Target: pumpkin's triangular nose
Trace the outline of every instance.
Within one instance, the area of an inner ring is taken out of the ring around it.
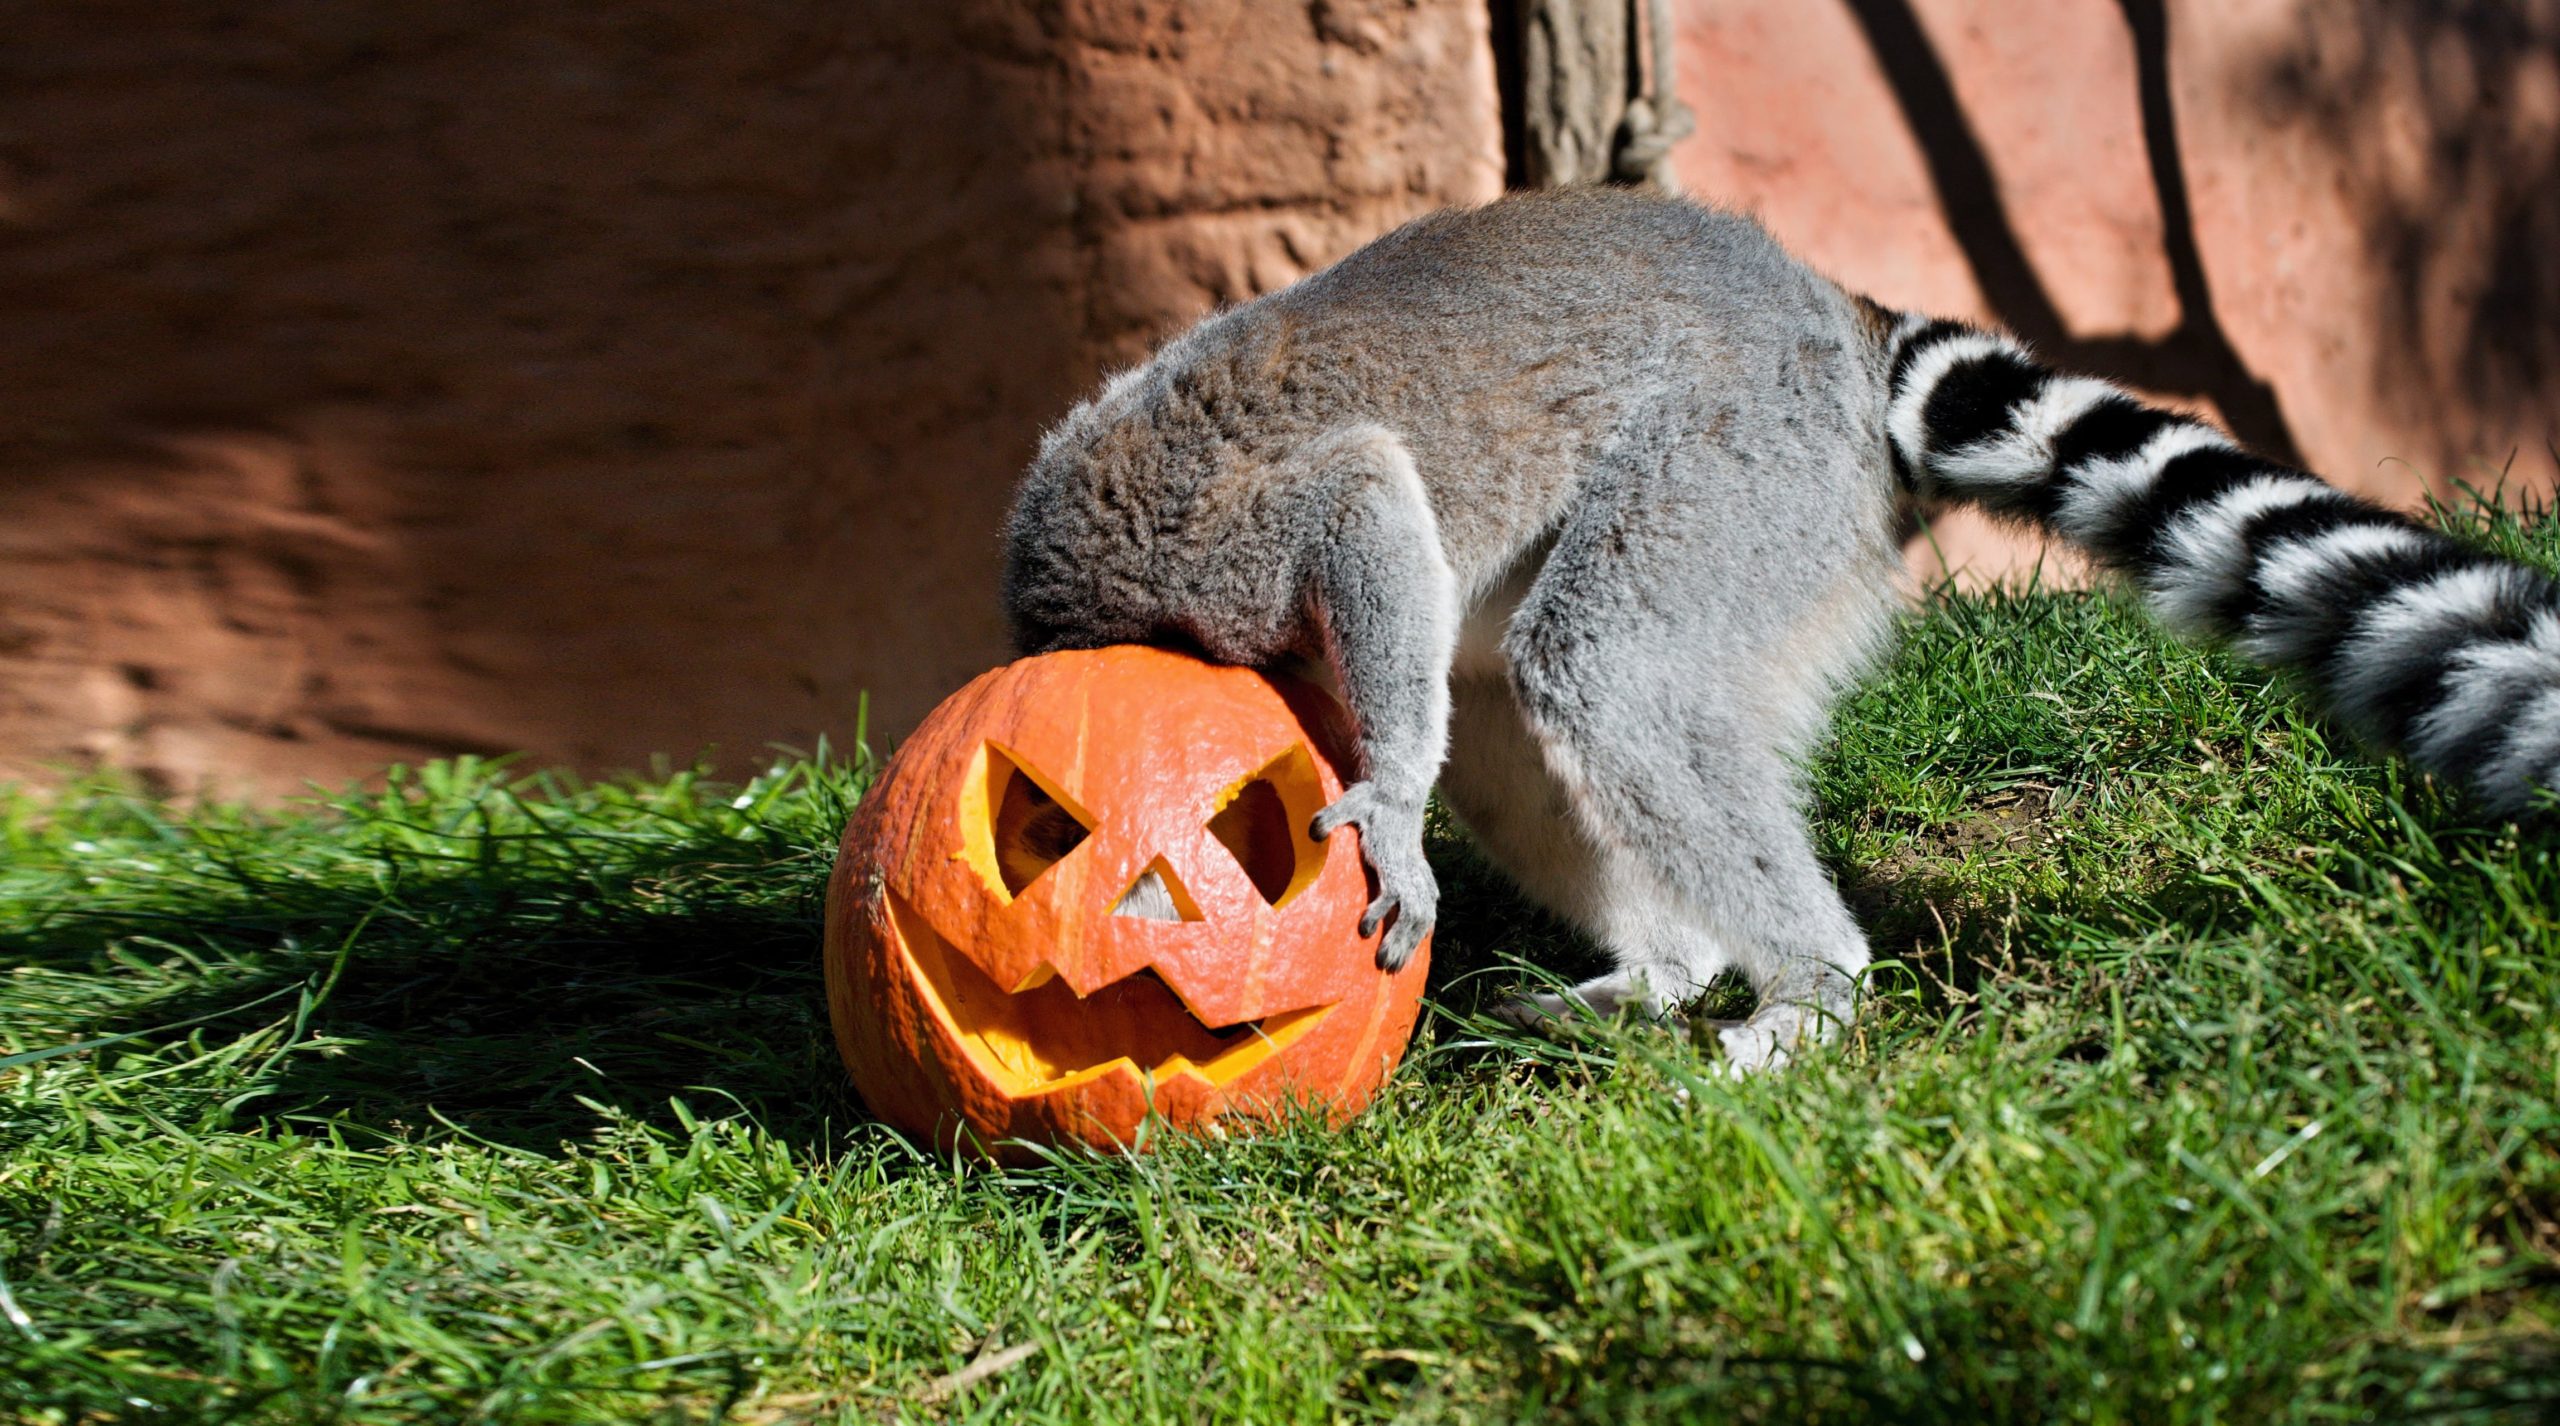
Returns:
[[[1148,864],[1121,895],[1111,909],[1110,915],[1170,922],[1196,922],[1203,919],[1197,905],[1165,859],[1159,856]]]

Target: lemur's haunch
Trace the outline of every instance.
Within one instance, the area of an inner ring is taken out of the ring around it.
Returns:
[[[2128,576],[2172,625],[2298,672],[2347,723],[2509,812],[2560,778],[2560,587],[2240,448],[2211,426],[2151,407],[2104,382],[2053,374],[2006,336],[1889,313],[1804,268],[1748,219],[1661,197],[1587,188],[1418,219],[1296,285],[1208,318],[1072,411],[1042,444],[1011,514],[1003,597],[1024,650],[1168,639],[1246,664],[1312,659],[1330,667],[1359,725],[1363,780],[1317,818],[1317,834],[1355,824],[1380,888],[1369,922],[1393,918],[1380,961],[1400,965],[1434,919],[1436,886],[1422,853],[1422,811],[1433,785],[1525,892],[1591,931],[1618,966],[1576,992],[1591,1007],[1663,1010],[1734,968],[1759,992],[1759,1010],[1721,1035],[1736,1067],[1767,1065],[1848,1018],[1868,948],[1811,849],[1796,763],[1837,693],[1879,651],[1895,610],[1896,514],[1915,494],[1966,501],[2058,534]]]

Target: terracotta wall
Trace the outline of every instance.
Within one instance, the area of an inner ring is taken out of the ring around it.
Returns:
[[[1680,85],[1700,124],[1673,162],[1689,190],[1755,209],[1796,248],[1841,280],[1900,306],[2005,320],[2058,358],[2218,412],[2254,441],[2298,454],[2334,481],[2403,504],[2457,480],[2540,497],[2560,473],[2560,5],[2546,0],[1943,0],[1677,0]],[[1961,519],[1940,532],[1942,546],[1975,577],[1999,575],[2035,557]]]
[[[729,767],[851,727],[861,691],[891,729],[1002,652],[991,592],[997,515],[1034,434],[1102,370],[1213,304],[1279,285],[1414,211],[1495,191],[1500,151],[1485,12],[1478,0],[964,0],[943,4],[365,4],[102,3],[12,8],[0,89],[0,779],[96,761],[259,793],[363,775],[385,761],[476,748],[601,769],[717,746]],[[2343,482],[2396,500],[2457,477],[2549,489],[2560,359],[2560,0],[1935,0],[1678,0],[1680,83],[1701,122],[1675,162],[1690,190],[1750,206],[1829,272],[1892,303],[2006,319],[2060,357],[2211,408]],[[2020,556],[1958,527],[1943,542],[1979,575]]]
[[[859,695],[893,729],[1003,653],[992,593],[998,516],[1037,431],[1100,373],[1211,306],[1286,282],[1416,211],[1497,191],[1500,151],[1484,11],[1475,0],[964,0],[960,3],[237,4],[139,0],[11,8],[0,88],[0,779],[95,762],[136,768],[165,784],[270,793],[452,750],[511,750],[600,770],[715,746],[730,768],[853,727]]]

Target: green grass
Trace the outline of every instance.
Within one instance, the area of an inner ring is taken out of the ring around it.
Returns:
[[[2560,1418],[2560,836],[2471,825],[2460,806],[2351,751],[2258,674],[2172,646],[2114,600],[2023,596],[1947,601],[1844,717],[1816,772],[1820,836],[1885,960],[1857,1034],[1789,1074],[1730,1084],[1680,1035],[1619,1027],[1567,1046],[1488,1037],[1473,1011],[1519,980],[1511,955],[1574,972],[1590,953],[1509,895],[1448,836],[1436,1013],[1382,1104],[1352,1125],[1000,1172],[925,1156],[865,1119],[837,1070],[819,999],[816,920],[834,836],[867,773],[858,762],[788,761],[740,788],[681,774],[590,786],[462,761],[282,815],[168,808],[103,785],[0,801],[0,1418],[11,1421],[1613,1419],[2161,1422]],[[2548,562],[2560,529],[2483,531]]]

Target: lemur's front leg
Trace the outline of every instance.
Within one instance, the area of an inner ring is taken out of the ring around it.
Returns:
[[[1336,432],[1300,456],[1313,464],[1311,515],[1327,524],[1313,544],[1307,591],[1313,623],[1357,725],[1361,780],[1313,819],[1311,834],[1322,839],[1346,824],[1359,828],[1360,847],[1378,885],[1359,927],[1365,937],[1392,918],[1376,959],[1384,970],[1406,965],[1436,919],[1437,884],[1423,853],[1423,812],[1445,753],[1450,708],[1448,682],[1459,617],[1456,581],[1440,545],[1438,527],[1410,455],[1396,436],[1381,428],[1366,425]]]

